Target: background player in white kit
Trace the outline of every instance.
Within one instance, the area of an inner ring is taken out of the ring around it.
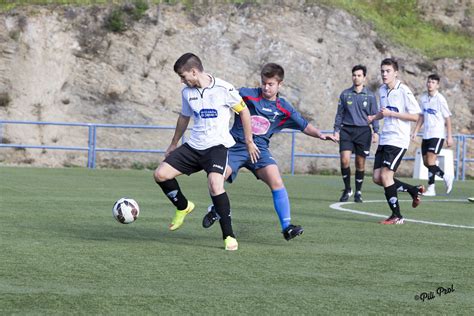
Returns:
[[[404,224],[404,219],[400,212],[397,191],[406,191],[411,195],[413,200],[412,207],[418,206],[421,201],[419,195],[424,192],[424,186],[412,186],[393,177],[401,161],[409,146],[410,140],[411,122],[416,122],[419,116],[420,108],[411,90],[397,79],[398,71],[398,62],[391,58],[385,58],[381,64],[381,73],[383,84],[379,89],[380,103],[380,112],[372,116],[368,116],[368,122],[383,118],[384,122],[375,157],[373,179],[375,183],[384,187],[385,196],[392,213],[387,219],[380,222],[382,224]]]
[[[420,102],[422,113],[418,120],[412,135],[412,139],[414,140],[422,125],[424,126],[423,131],[422,149],[423,163],[428,169],[428,186],[426,192],[422,195],[429,196],[436,196],[435,185],[435,176],[443,178],[446,188],[446,193],[449,194],[452,189],[454,179],[453,175],[444,173],[439,166],[436,165],[437,157],[443,146],[445,139],[447,147],[451,147],[453,143],[451,123],[451,114],[445,97],[439,91],[439,86],[440,78],[437,74],[433,74],[428,77],[426,85],[428,90],[420,97]]]

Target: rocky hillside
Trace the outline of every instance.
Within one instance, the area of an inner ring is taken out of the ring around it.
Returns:
[[[260,5],[227,5],[189,9],[179,5],[162,5],[150,7],[139,21],[128,19],[128,29],[121,33],[114,33],[105,28],[112,9],[95,7],[24,7],[0,14],[0,119],[9,120],[136,124],[174,126],[180,106],[180,82],[172,68],[175,60],[183,53],[190,51],[202,57],[206,71],[233,83],[237,87],[258,85],[260,66],[270,61],[282,64],[286,70],[285,86],[282,92],[313,124],[324,130],[332,130],[339,92],[351,85],[351,67],[359,62],[369,67],[369,85],[373,90],[380,84],[379,63],[384,57],[395,56],[401,63],[401,79],[409,85],[417,95],[423,91],[426,75],[437,71],[442,77],[442,91],[447,98],[453,113],[454,132],[469,133],[473,128],[474,100],[473,59],[456,60],[448,59],[431,61],[391,44],[365,23],[344,11],[317,5],[283,5],[274,7]],[[83,128],[69,128],[17,125],[4,125],[0,131],[3,143],[41,144],[60,146],[87,146],[87,130]],[[37,166],[86,166],[87,153],[30,149],[18,150],[2,148],[0,152],[0,164],[29,164]],[[166,149],[173,131],[100,129],[98,135],[98,147],[139,148]],[[98,153],[98,166],[122,166],[155,165],[163,158],[157,154],[120,154]],[[317,153],[338,153],[337,147],[304,137],[297,137],[298,151]],[[296,165],[298,173],[319,169],[338,169],[337,160],[299,158]],[[284,171],[288,171],[290,138],[286,135],[277,135],[272,148]]]

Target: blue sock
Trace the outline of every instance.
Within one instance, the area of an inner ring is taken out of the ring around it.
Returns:
[[[282,189],[272,191],[274,206],[276,212],[279,218],[282,230],[286,229],[290,225],[291,217],[290,204],[286,188],[283,187]]]

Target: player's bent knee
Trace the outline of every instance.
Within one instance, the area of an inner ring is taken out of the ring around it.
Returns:
[[[154,178],[155,182],[163,182],[171,179],[167,173],[163,170],[164,169],[159,167],[155,170],[154,174]]]
[[[382,181],[380,177],[379,177],[373,176],[375,177],[372,177],[373,182],[378,185],[382,185]]]
[[[267,184],[272,191],[276,190],[280,190],[280,189],[284,188],[284,184],[282,179],[280,177],[280,179],[269,182],[267,182]]]
[[[216,183],[209,183],[208,188],[209,188],[209,192],[211,196],[216,196],[221,194],[225,192],[224,185],[219,185]]]
[[[214,196],[221,194],[225,192],[224,185],[224,177],[220,174],[214,173],[210,173],[208,176],[208,188],[211,195]]]

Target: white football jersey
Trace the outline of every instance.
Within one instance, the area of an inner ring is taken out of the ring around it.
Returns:
[[[451,115],[447,102],[445,98],[442,94],[438,92],[432,97],[426,92],[420,97],[420,104],[424,118],[423,139],[440,138],[446,138],[445,123],[445,119]]]
[[[387,85],[383,84],[379,89],[380,104],[380,108],[386,108],[392,111],[400,113],[419,114],[421,111],[417,101],[410,89],[399,81],[397,81],[393,89],[389,89]],[[405,149],[409,148],[411,128],[411,122],[392,117],[385,117],[383,120],[383,126],[379,143],[381,145],[390,145]]]
[[[191,147],[198,150],[202,150],[219,145],[223,145],[228,148],[234,145],[235,142],[229,131],[229,127],[231,116],[231,108],[242,103],[242,99],[238,91],[232,85],[221,79],[210,76],[212,80],[210,85],[206,88],[184,87],[182,91],[182,115],[194,118],[194,122],[189,139],[187,142]]]

